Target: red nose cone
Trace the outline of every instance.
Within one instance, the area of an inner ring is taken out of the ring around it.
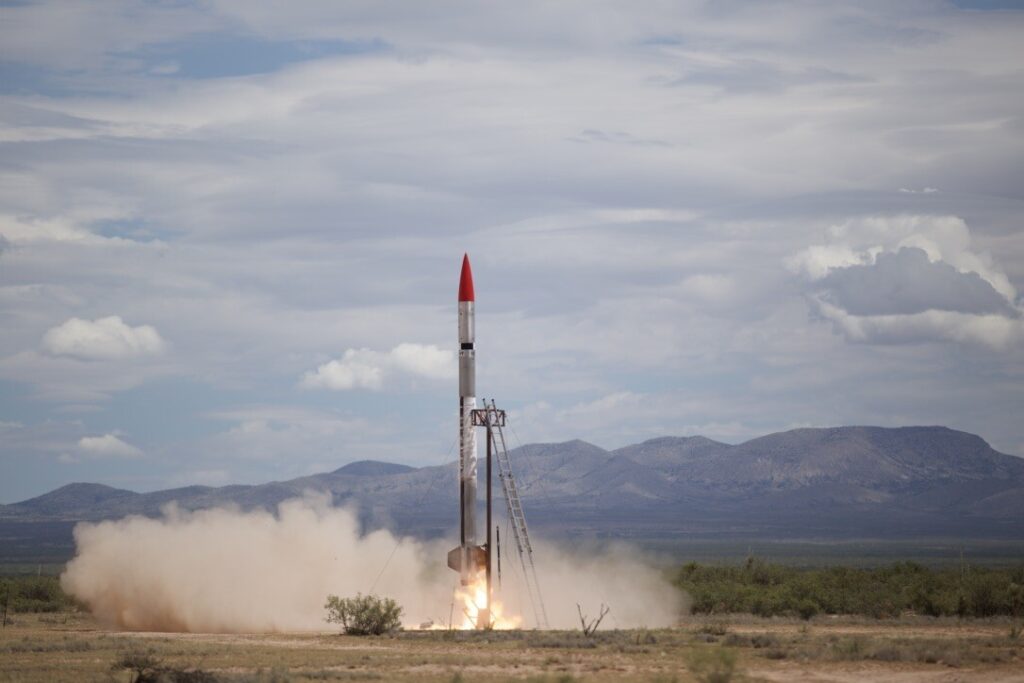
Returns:
[[[460,302],[465,301],[475,301],[472,273],[470,263],[468,258],[468,254],[466,254],[463,261],[460,279],[458,299]]]

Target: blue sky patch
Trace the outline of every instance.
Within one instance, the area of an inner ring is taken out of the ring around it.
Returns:
[[[244,76],[272,72],[291,64],[329,57],[358,55],[388,50],[387,44],[377,39],[366,41],[329,40],[275,41],[226,33],[197,35],[188,41],[151,45],[140,51],[123,54],[120,56],[143,59],[144,65],[142,70],[155,76],[169,76],[200,79]]]

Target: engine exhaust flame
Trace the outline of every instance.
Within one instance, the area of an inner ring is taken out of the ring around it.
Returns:
[[[480,571],[470,585],[456,589],[455,597],[457,605],[461,606],[463,618],[460,628],[465,629],[483,628],[504,630],[521,628],[523,622],[522,617],[517,615],[505,615],[505,609],[503,603],[492,595],[489,617],[481,612],[487,608],[487,589],[485,572]],[[485,623],[481,624],[481,616]]]

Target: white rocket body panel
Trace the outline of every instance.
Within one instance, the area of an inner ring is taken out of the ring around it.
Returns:
[[[460,344],[473,344],[475,340],[475,301],[460,301],[458,304],[458,318],[459,340]]]
[[[478,464],[476,431],[472,423],[472,411],[476,408],[474,339],[475,333],[475,314],[473,301],[460,301],[458,305],[459,357],[459,393],[460,415],[459,437],[460,451],[460,490],[461,532],[460,545],[462,552],[460,567],[461,580],[463,584],[471,583],[479,569],[476,565],[477,525],[475,520]]]
[[[472,412],[476,407],[476,397],[462,397],[460,401],[462,413],[460,444],[460,483],[462,490],[462,529],[461,540],[462,544],[471,546],[476,544],[476,529],[475,516],[478,462],[476,437],[475,430],[472,425]]]

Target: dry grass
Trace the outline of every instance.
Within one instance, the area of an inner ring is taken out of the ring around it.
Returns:
[[[677,629],[598,632],[588,638],[577,632],[408,632],[379,637],[355,637],[326,634],[221,635],[126,633],[105,631],[86,615],[71,615],[65,620],[20,614],[15,624],[0,632],[0,681],[129,681],[130,670],[111,668],[117,661],[133,661],[132,652],[150,655],[167,681],[248,681],[264,683],[291,681],[532,681],[539,683],[622,681],[665,682],[763,680],[931,680],[1024,682],[1024,642],[1007,621],[901,620],[813,620],[809,622],[738,617],[723,619],[691,619]]]

